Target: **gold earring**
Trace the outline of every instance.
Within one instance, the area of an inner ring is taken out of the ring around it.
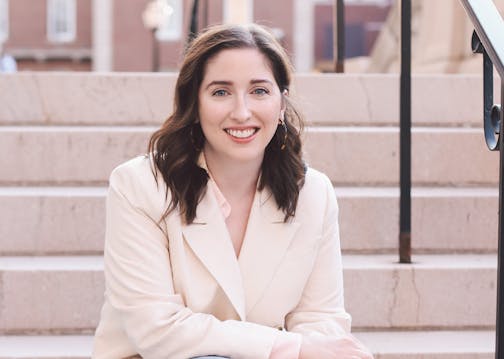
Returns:
[[[285,149],[287,140],[288,130],[286,123],[286,121],[284,118],[284,114],[282,111],[281,116],[279,119],[279,125],[281,125],[283,129],[284,133],[283,143],[281,144],[280,149],[283,150]]]

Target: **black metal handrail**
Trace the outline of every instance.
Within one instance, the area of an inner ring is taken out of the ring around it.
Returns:
[[[504,58],[504,37],[501,35],[504,28],[504,22],[492,1],[472,0],[460,0],[475,28],[475,30],[482,44],[499,74],[501,78],[504,78],[504,66],[503,62]]]
[[[198,22],[199,14],[199,0],[193,0],[189,29],[188,33],[187,44],[188,44],[196,37],[199,30]]]
[[[475,28],[471,45],[474,52],[483,54],[484,92],[484,105],[483,114],[485,138],[488,148],[493,151],[500,150],[499,181],[499,212],[498,237],[497,297],[495,359],[504,359],[504,270],[502,261],[504,257],[504,220],[504,142],[500,140],[500,136],[503,120],[503,112],[500,106],[493,104],[493,68],[495,67],[501,79],[501,103],[504,103],[504,86],[503,82],[504,76],[504,22],[492,1],[472,0],[460,0]]]
[[[401,61],[400,84],[400,213],[399,224],[400,228],[399,239],[399,263],[411,263],[411,0],[401,0]]]
[[[399,96],[400,100],[400,159],[399,168],[400,189],[399,212],[399,263],[411,263],[411,16],[411,0],[400,0],[401,24],[401,35],[400,58],[401,63]],[[344,73],[345,43],[345,35],[344,0],[335,0],[334,7],[334,44],[335,72]]]

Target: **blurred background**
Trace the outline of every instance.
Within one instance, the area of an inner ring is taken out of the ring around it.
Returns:
[[[0,0],[0,41],[3,45],[3,71],[122,71],[176,71],[188,36],[195,3],[197,3],[197,30],[216,23],[239,22],[257,22],[270,27],[289,52],[298,71],[332,72],[333,67],[335,0],[203,0],[199,1],[185,0]],[[457,0],[415,0],[413,4],[413,72],[439,73],[481,72],[481,59],[471,54],[469,45],[472,26]],[[345,72],[368,72],[385,73],[398,71],[399,29],[398,2],[393,0],[345,0]]]

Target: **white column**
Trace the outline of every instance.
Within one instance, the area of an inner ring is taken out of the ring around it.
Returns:
[[[93,71],[98,71],[103,72],[112,71],[113,45],[112,37],[113,15],[113,7],[112,0],[92,0],[92,36],[93,48],[92,52],[93,56],[92,61],[93,67]]]
[[[231,24],[244,24],[253,22],[253,0],[224,0],[224,23]]]
[[[313,69],[314,61],[314,6],[312,0],[294,0],[294,23],[293,36],[294,58],[294,64],[296,71],[301,72],[311,71]]]

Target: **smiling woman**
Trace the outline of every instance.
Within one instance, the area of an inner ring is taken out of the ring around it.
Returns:
[[[350,334],[350,317],[344,309],[341,259],[337,217],[338,209],[332,186],[326,175],[305,166],[302,157],[300,134],[304,121],[290,100],[291,67],[285,52],[265,28],[254,26],[219,26],[208,29],[189,45],[176,86],[175,111],[151,138],[147,155],[131,160],[113,170],[107,202],[107,223],[105,247],[105,267],[106,285],[105,300],[95,338],[94,358],[121,358],[135,356],[146,358],[191,358],[209,355],[229,358],[278,359],[372,358],[371,354]]]
[[[217,54],[206,63],[203,80],[199,92],[199,119],[205,138],[204,151],[207,163],[218,162],[227,168],[250,161],[254,162],[254,166],[259,170],[264,154],[265,149],[275,133],[280,118],[285,110],[280,89],[274,83],[274,77],[264,55],[256,49],[245,49],[224,50]]]

